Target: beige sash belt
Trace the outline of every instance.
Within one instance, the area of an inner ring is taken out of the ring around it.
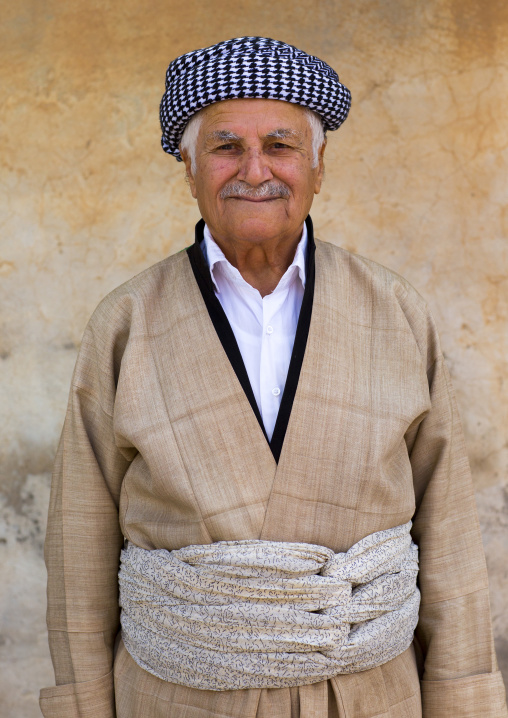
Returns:
[[[191,546],[170,552],[165,550],[146,551],[130,543],[122,553],[119,573],[122,635],[127,650],[140,667],[164,680],[201,689],[218,690],[286,687],[315,683],[338,674],[363,671],[389,661],[410,647],[417,622],[420,597],[416,584],[419,551],[410,538],[410,523],[367,536],[345,553],[337,553],[318,545],[250,540]]]

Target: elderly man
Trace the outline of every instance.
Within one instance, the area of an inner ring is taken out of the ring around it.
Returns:
[[[58,687],[41,691],[41,708],[46,718],[255,718],[374,718],[506,718],[504,692],[492,644],[486,573],[467,459],[454,400],[436,332],[425,303],[405,280],[377,264],[315,239],[308,212],[323,180],[324,130],[336,130],[349,113],[350,95],[330,66],[290,46],[264,38],[239,38],[179,57],[169,67],[161,111],[164,150],[185,162],[189,186],[202,214],[194,245],[150,268],[110,294],[95,311],[83,338],[55,469],[47,541],[49,636]]]

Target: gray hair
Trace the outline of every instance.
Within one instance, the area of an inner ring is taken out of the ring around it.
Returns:
[[[180,141],[180,148],[190,155],[192,172],[195,173],[196,169],[196,150],[197,140],[203,117],[202,109],[192,116],[186,126]],[[304,107],[305,112],[311,129],[312,139],[312,151],[313,159],[312,168],[317,167],[319,160],[319,151],[325,141],[325,132],[322,121],[319,115],[313,111]]]

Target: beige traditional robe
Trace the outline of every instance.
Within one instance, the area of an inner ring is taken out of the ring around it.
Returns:
[[[504,691],[493,650],[486,571],[466,453],[452,391],[434,326],[422,299],[403,279],[374,263],[317,240],[314,304],[306,351],[280,461],[277,465],[211,322],[185,252],[170,257],[118,288],[99,305],[86,330],[77,364],[54,476],[46,550],[49,579],[48,625],[57,686],[41,691],[41,706],[46,718],[113,718],[130,718],[347,718],[507,718]],[[420,549],[421,612],[414,646],[391,662],[371,670],[299,688],[211,692],[167,683],[140,669],[116,638],[119,624],[117,572],[123,537],[142,547],[174,549],[193,544],[246,538],[317,543],[342,552],[366,535],[407,522],[414,517],[413,537]]]

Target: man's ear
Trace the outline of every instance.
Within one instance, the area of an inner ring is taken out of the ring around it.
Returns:
[[[324,155],[327,141],[325,136],[324,141],[318,153],[318,164],[316,170],[316,174],[314,192],[315,194],[319,194],[324,177],[325,168],[324,161]]]
[[[194,198],[197,198],[194,174],[192,168],[192,163],[190,155],[184,148],[181,147],[179,148],[181,156],[186,168],[186,177],[191,193]]]

